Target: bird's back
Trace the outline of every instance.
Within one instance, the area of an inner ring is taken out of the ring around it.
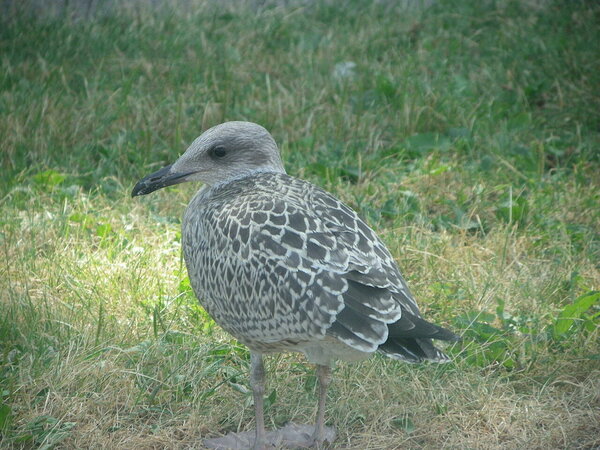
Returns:
[[[201,302],[218,324],[252,349],[261,352],[291,350],[303,351],[316,362],[328,363],[331,358],[353,359],[358,355],[368,355],[378,350],[396,358],[415,362],[425,359],[441,361],[448,359],[431,344],[431,338],[454,340],[455,334],[422,320],[416,304],[387,248],[370,228],[349,207],[318,187],[282,173],[260,173],[218,186],[204,188],[192,200],[185,213],[183,225],[183,251],[192,286]]]

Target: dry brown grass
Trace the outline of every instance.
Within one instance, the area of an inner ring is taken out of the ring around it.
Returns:
[[[386,241],[428,317],[465,335],[462,343],[448,349],[455,361],[445,366],[407,366],[380,357],[358,364],[339,364],[331,388],[327,421],[339,430],[335,448],[375,449],[414,448],[592,449],[600,447],[600,342],[597,304],[577,314],[566,333],[555,332],[561,314],[581,297],[600,288],[600,194],[598,150],[598,7],[592,2],[442,3],[427,10],[405,10],[386,2],[359,2],[342,9],[318,1],[302,8],[212,9],[200,0],[190,11],[163,15],[140,11],[94,20],[37,23],[26,18],[0,26],[0,123],[2,174],[0,184],[0,448],[195,448],[203,437],[253,428],[253,411],[247,382],[248,353],[214,325],[191,293],[180,256],[179,219],[196,186],[175,187],[141,201],[129,199],[129,190],[139,176],[172,160],[203,128],[224,120],[249,119],[267,126],[280,144],[290,173],[321,185],[358,210]],[[313,420],[316,407],[313,371],[298,354],[269,357],[268,427]],[[356,61],[356,75],[343,81],[331,76],[337,62]]]

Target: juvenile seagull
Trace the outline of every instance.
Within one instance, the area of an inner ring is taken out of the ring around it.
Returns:
[[[242,448],[252,445],[259,450],[271,445],[310,446],[333,440],[333,430],[324,426],[325,403],[331,368],[336,359],[352,361],[366,358],[378,351],[392,358],[413,363],[424,361],[447,362],[449,358],[432,344],[432,339],[455,341],[459,336],[422,318],[416,303],[389,251],[371,228],[351,209],[329,193],[310,183],[287,175],[275,141],[266,129],[254,123],[235,121],[221,124],[209,129],[196,139],[176,162],[140,180],[133,189],[132,196],[144,195],[164,187],[188,181],[198,181],[205,184],[192,199],[184,214],[182,231],[183,253],[192,287],[201,304],[220,326],[250,348],[251,356],[251,382],[255,407],[256,427],[254,443],[247,433],[235,433],[225,437],[205,441],[206,445],[219,448]],[[263,354],[284,351],[302,352],[316,366],[320,389],[316,427],[289,426],[278,432],[265,432],[263,410],[264,386]]]

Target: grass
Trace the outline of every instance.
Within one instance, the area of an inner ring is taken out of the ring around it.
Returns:
[[[597,448],[600,444],[600,108],[600,9],[594,1],[437,2],[430,8],[405,9],[381,2],[356,1],[343,8],[324,2],[254,9],[197,2],[185,10],[127,10],[83,20],[69,17],[35,20],[17,13],[0,27],[0,128],[2,175],[0,182],[0,447],[14,448],[189,448],[205,436],[254,427],[248,380],[249,353],[215,325],[193,298],[180,255],[180,217],[196,186],[173,187],[141,200],[128,198],[135,180],[174,159],[203,129],[225,120],[251,120],[267,126],[280,144],[289,172],[327,188],[359,211],[387,242],[428,318],[462,333],[464,341],[448,349],[455,359],[451,365],[407,366],[378,356],[360,364],[338,364],[332,385],[327,420],[339,430],[336,446],[352,448]],[[315,413],[315,377],[299,355],[280,355],[269,359],[267,426],[312,421]],[[355,62],[348,76],[336,76],[336,63]]]

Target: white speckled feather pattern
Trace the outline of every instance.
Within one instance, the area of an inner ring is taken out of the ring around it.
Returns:
[[[309,183],[286,175],[275,140],[266,129],[255,123],[234,121],[215,126],[199,136],[175,162],[144,177],[133,187],[132,196],[145,195],[165,187],[188,181],[199,181],[205,184],[188,205],[183,220],[183,253],[192,287],[201,303],[218,324],[250,349],[250,382],[253,392],[256,430],[252,442],[244,432],[204,440],[204,446],[222,448],[323,447],[325,442],[333,442],[336,431],[325,426],[325,406],[332,365],[339,359],[349,361],[363,359],[378,351],[389,357],[409,362],[431,361],[446,362],[449,358],[432,344],[432,339],[455,341],[459,336],[421,318],[417,305],[388,250],[377,236],[353,210],[325,191]],[[264,417],[265,373],[262,354],[283,351],[299,351],[317,365],[316,374],[320,386],[315,430],[307,435],[305,426],[290,426],[267,434]]]
[[[431,338],[454,340],[453,334],[420,318],[419,310],[390,253],[378,237],[352,210],[327,192],[307,182],[282,173],[266,172],[248,176],[220,185],[202,188],[187,207],[183,223],[183,251],[192,287],[202,304],[219,325],[253,350],[262,352],[303,351],[312,362],[329,365],[335,359],[359,359],[379,350],[392,357],[412,362],[424,360],[446,361],[447,357],[432,345]]]

